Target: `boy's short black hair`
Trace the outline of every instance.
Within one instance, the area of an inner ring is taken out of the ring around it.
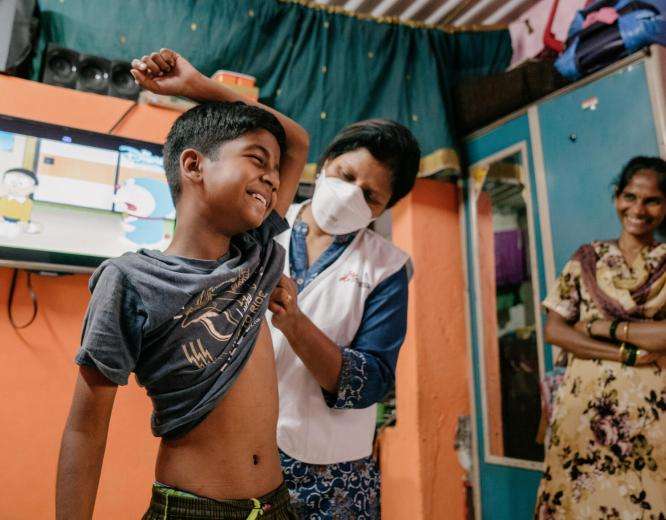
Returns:
[[[164,146],[164,168],[174,204],[177,203],[181,190],[180,165],[180,155],[185,149],[192,148],[198,151],[208,158],[215,159],[220,145],[227,141],[233,140],[247,133],[261,129],[267,130],[276,138],[282,156],[286,150],[286,137],[284,128],[275,116],[262,108],[240,102],[230,102],[218,103],[202,103],[184,113],[173,123]]]
[[[35,185],[39,184],[38,178],[33,171],[23,168],[10,168],[3,173],[2,178],[4,178],[7,174],[12,173],[19,173],[28,177],[32,179]]]
[[[397,122],[385,119],[372,119],[354,123],[344,128],[331,142],[319,160],[318,167],[319,172],[326,160],[331,160],[345,153],[362,148],[366,148],[376,160],[387,166],[391,171],[391,197],[387,205],[389,209],[412,190],[419,169],[421,152],[417,141],[410,130]]]

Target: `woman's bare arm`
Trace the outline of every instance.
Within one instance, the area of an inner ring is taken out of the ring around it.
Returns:
[[[584,332],[586,325],[582,322],[575,326],[571,325],[560,314],[550,311],[548,315],[548,319],[545,328],[545,338],[546,342],[559,346],[576,357],[583,359],[599,359],[622,362],[620,352],[619,345],[590,337]],[[644,365],[659,361],[661,354],[639,350],[635,365]]]
[[[577,330],[560,315],[556,312],[550,310],[545,327],[545,338],[546,342],[556,345],[577,357],[583,359],[600,359],[621,362],[619,348],[615,345],[592,338]]]
[[[651,322],[621,322],[616,329],[616,336],[618,340],[638,346],[640,348],[657,354],[666,355],[666,321],[653,321]],[[600,320],[594,322],[591,326],[591,331],[594,336],[606,338],[611,338],[610,329],[612,322],[607,320]]]

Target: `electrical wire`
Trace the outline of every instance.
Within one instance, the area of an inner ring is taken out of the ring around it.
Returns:
[[[18,330],[26,328],[32,324],[37,316],[38,306],[37,296],[32,287],[31,277],[32,273],[30,271],[26,271],[26,276],[27,286],[33,307],[33,312],[31,318],[24,325],[17,325],[17,324],[13,316],[13,303],[19,271],[18,269],[14,269],[10,286],[7,308],[9,320],[14,329]]]
[[[135,101],[121,116],[110,129],[108,132],[109,134],[113,134],[114,131],[127,117],[138,105],[139,104]]]

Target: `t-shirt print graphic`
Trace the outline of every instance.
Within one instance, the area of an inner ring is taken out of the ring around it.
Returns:
[[[225,371],[239,350],[242,339],[259,325],[262,315],[261,311],[269,295],[251,279],[250,269],[242,269],[238,275],[217,285],[204,289],[189,303],[184,306],[181,313],[175,316],[173,320],[180,320],[180,329],[191,329],[185,332],[185,340],[181,345],[182,353],[192,366],[201,369],[225,356],[220,371]],[[257,273],[257,279],[261,279],[264,270]]]

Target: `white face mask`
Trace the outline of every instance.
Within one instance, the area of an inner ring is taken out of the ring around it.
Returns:
[[[362,190],[356,185],[334,177],[327,177],[323,169],[316,184],[312,202],[312,211],[315,222],[324,231],[332,235],[343,235],[367,227],[369,223],[373,221],[371,210],[365,200]]]

